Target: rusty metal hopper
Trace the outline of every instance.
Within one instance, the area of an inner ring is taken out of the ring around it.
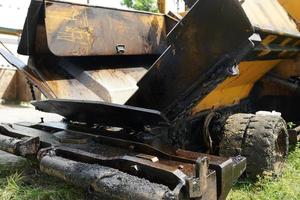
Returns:
[[[84,100],[90,100],[110,102],[122,104],[137,90],[136,82],[145,74],[147,70],[159,55],[167,48],[166,35],[168,31],[176,21],[164,15],[107,8],[53,1],[32,1],[28,13],[18,51],[20,54],[29,55],[30,59],[28,69],[35,78],[35,83],[43,92],[49,98],[58,98]]]
[[[179,22],[165,15],[132,11],[128,11],[46,0],[44,1],[32,1],[28,14],[19,48],[19,53],[29,55],[30,59],[26,71],[34,77],[34,84],[41,89],[48,98],[93,101],[132,105],[134,106],[158,110],[171,119],[184,110],[193,100],[196,94],[201,98],[216,86],[219,82],[232,75],[232,69],[252,47],[252,43],[248,38],[252,35],[253,29],[244,11],[239,2],[234,0],[222,1],[197,1],[184,18]]]

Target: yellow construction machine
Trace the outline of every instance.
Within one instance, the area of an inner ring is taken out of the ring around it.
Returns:
[[[164,14],[102,7],[52,0],[32,0],[22,34],[18,52],[29,57],[28,64],[24,64],[0,47],[0,53],[12,64],[24,73],[31,84],[45,94],[46,100],[32,102],[36,109],[62,115],[65,120],[58,122],[0,124],[0,149],[24,157],[35,155],[43,172],[83,187],[103,198],[124,199],[225,199],[233,184],[242,174],[254,178],[265,173],[279,174],[283,169],[288,153],[289,142],[297,142],[300,121],[298,115],[300,108],[297,103],[300,95],[300,33],[299,29],[300,15],[300,0],[185,0],[186,11],[180,14],[167,11],[162,0],[159,5]]]

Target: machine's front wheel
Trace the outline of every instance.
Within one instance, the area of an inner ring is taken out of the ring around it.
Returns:
[[[272,174],[277,175],[281,174],[286,159],[288,155],[288,133],[285,121],[279,116],[264,111],[263,114],[235,114],[228,117],[224,125],[223,133],[223,137],[220,143],[220,149],[219,154],[222,156],[230,156],[241,155],[247,157],[247,164],[246,173],[249,177],[253,178],[266,172],[272,172]]]

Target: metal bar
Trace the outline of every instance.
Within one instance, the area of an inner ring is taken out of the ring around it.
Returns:
[[[92,6],[46,0],[44,1],[45,9],[45,14],[38,17],[45,22],[42,26],[46,30],[47,40],[42,42],[48,46],[50,51],[55,55],[60,56],[71,56],[114,55],[137,55],[160,54],[166,49],[166,31],[165,16],[161,15],[123,10],[117,10],[109,8]],[[43,32],[38,32],[36,36],[40,36]],[[121,45],[122,51],[117,50]],[[33,27],[28,27],[32,29]]]
[[[52,156],[46,155],[41,158],[40,163],[40,167],[41,171],[49,175],[58,177],[66,181],[81,187],[88,188],[93,191],[106,195],[113,199],[129,199],[136,200],[169,199],[173,198],[177,199],[169,188],[160,184],[152,183],[146,180],[127,174],[115,169],[98,165],[92,164],[88,164],[74,161],[57,156]]]
[[[27,65],[21,60],[19,59],[10,52],[7,51],[0,47],[0,55],[9,63],[15,67],[20,70],[24,70],[24,69]]]
[[[22,34],[22,30],[9,28],[1,27],[0,28],[0,34],[5,34],[19,36]]]
[[[32,75],[32,70],[28,68],[26,64],[21,60],[11,53],[6,50],[5,50],[2,48],[0,48],[0,55],[9,63],[25,74],[27,79],[34,85],[38,87],[44,95],[48,98],[54,98],[55,96],[55,95],[51,90],[50,88],[46,86],[43,82],[37,79],[36,76]]]
[[[111,102],[112,100],[111,96],[108,90],[99,82],[94,78],[87,72],[79,67],[78,67],[70,62],[69,62],[65,60],[61,60],[59,64],[62,69],[63,69],[70,74],[75,78],[81,83],[98,96],[106,102]]]
[[[128,155],[117,157],[107,157],[84,151],[76,149],[65,147],[57,147],[53,152],[58,156],[74,160],[81,162],[92,164],[97,164],[115,168],[123,171],[127,173],[136,175],[140,177],[144,177],[151,181],[157,182],[166,185],[173,190],[179,183],[185,183],[185,178],[188,176],[181,171],[177,167],[165,165],[159,162],[154,163],[151,161],[135,157],[136,156],[126,156]]]
[[[188,180],[188,184],[187,184],[189,192],[190,198],[198,198],[203,196],[203,195],[207,189],[207,177],[206,179],[208,172],[208,162],[207,157],[200,157],[202,158],[198,158],[196,162],[196,174],[195,178],[192,178]]]
[[[38,137],[33,138],[29,137],[21,138],[23,139],[18,139],[0,134],[0,150],[17,155],[24,156],[36,154],[38,150],[40,141]]]
[[[52,145],[56,145],[59,144],[59,143],[53,135],[41,130],[39,130],[27,127],[21,127],[15,124],[0,124],[0,133],[9,137],[14,138],[20,139],[25,138],[39,138],[41,147],[48,147]]]

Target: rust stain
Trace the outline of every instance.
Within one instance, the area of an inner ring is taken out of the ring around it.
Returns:
[[[71,7],[73,12],[72,13],[72,17],[70,18],[65,18],[65,20],[70,21],[76,21],[79,25],[78,27],[70,26],[65,26],[62,31],[58,32],[57,37],[58,40],[61,40],[77,44],[79,43],[81,47],[80,49],[74,49],[73,51],[73,55],[79,55],[83,54],[81,53],[88,54],[92,47],[94,39],[94,28],[89,25],[89,23],[86,10],[81,11],[83,12],[78,12],[78,10],[73,7]],[[70,22],[66,22],[67,24]]]

